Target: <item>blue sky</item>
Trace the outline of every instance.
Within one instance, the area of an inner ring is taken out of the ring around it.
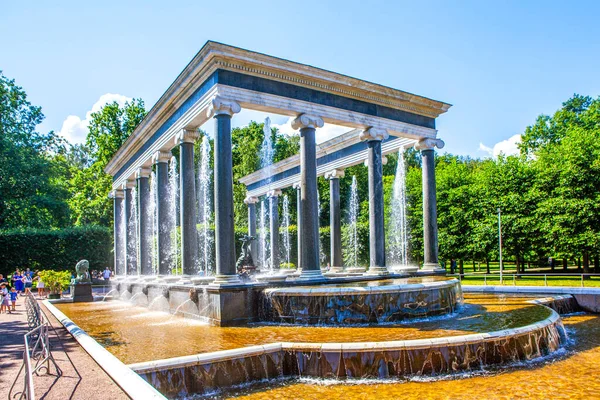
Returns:
[[[42,106],[46,119],[40,129],[60,131],[68,117],[72,129],[85,127],[86,115],[99,100],[141,97],[149,109],[207,40],[213,40],[316,66],[450,103],[455,106],[438,120],[439,137],[445,140],[447,152],[478,157],[488,156],[480,145],[490,148],[519,134],[541,113],[552,113],[574,93],[597,97],[600,93],[600,2],[594,1],[422,1],[300,1],[273,2],[259,1],[105,1],[100,2],[62,1],[4,2],[0,15],[0,69],[26,90],[32,103]],[[234,122],[242,126],[250,118],[264,115],[239,115]],[[283,125],[287,119],[272,117],[274,123]],[[511,145],[506,143],[495,148],[510,151]]]

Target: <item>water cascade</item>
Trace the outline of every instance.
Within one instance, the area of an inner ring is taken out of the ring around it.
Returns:
[[[352,179],[349,208],[349,226],[348,255],[349,253],[348,261],[348,265],[356,267],[358,266],[358,243],[357,222],[359,211],[359,204],[357,184],[356,176],[353,176]]]
[[[199,255],[198,259],[199,265],[198,269],[201,274],[208,275],[213,271],[213,248],[214,238],[213,233],[210,228],[212,224],[212,199],[211,195],[212,179],[212,171],[210,167],[210,153],[211,149],[209,137],[204,135],[201,145],[201,151],[198,169],[198,180],[197,184],[198,192],[198,223],[200,227],[198,231],[199,243]]]
[[[124,198],[121,204],[121,222],[119,228],[119,236],[121,243],[120,249],[120,253],[118,254],[119,260],[122,260],[123,264],[123,271],[124,275],[128,275],[127,266],[127,261],[125,258],[126,253],[125,251],[127,244],[127,237],[126,237],[128,226],[128,221],[126,221],[126,215],[125,211],[126,207],[126,202]]]
[[[267,168],[273,164],[274,155],[274,151],[271,134],[270,119],[267,117],[264,122],[263,133],[264,136],[260,151],[260,168]],[[271,175],[270,170],[267,170],[267,176],[270,177]]]
[[[408,262],[409,230],[407,215],[406,178],[406,166],[404,156],[404,150],[402,147],[398,153],[398,160],[393,189],[391,209],[391,219],[389,241],[388,247],[389,251],[388,256],[392,265],[399,265],[406,266]]]
[[[170,161],[169,168],[168,202],[169,206],[168,212],[169,216],[169,231],[173,233],[171,234],[170,259],[171,261],[170,266],[170,274],[176,274],[180,263],[180,248],[179,235],[177,231],[178,210],[179,198],[179,174],[177,166],[177,159],[173,156]]]
[[[290,223],[289,200],[288,196],[284,194],[283,199],[283,241],[285,253],[285,262],[289,265],[290,261],[291,249],[290,234],[289,229]]]
[[[139,239],[137,233],[138,210],[137,203],[138,194],[137,193],[137,187],[133,187],[131,191],[131,195],[133,200],[131,204],[131,215],[128,224],[129,236],[132,240],[129,246],[128,251],[128,259],[136,260],[135,264],[136,270],[128,271],[128,275],[139,275],[139,269],[137,263],[137,256],[139,252]]]
[[[150,195],[146,225],[152,231],[150,236],[151,242],[150,248],[151,254],[151,267],[153,275],[158,275],[158,241],[157,243],[158,232],[157,199],[157,181],[155,172],[152,172],[150,178]]]
[[[259,227],[260,267],[265,273],[269,264],[269,259],[268,236],[267,228],[268,224],[267,217],[267,208],[265,203],[269,200],[262,200],[260,203],[260,214]]]
[[[317,189],[317,196],[318,214],[318,218],[317,222],[319,237],[318,235],[319,254],[319,258],[321,266],[325,263],[326,257],[326,255],[324,251],[324,247],[321,245],[320,240],[321,240],[320,233],[321,211],[321,207],[320,194],[318,188]]]

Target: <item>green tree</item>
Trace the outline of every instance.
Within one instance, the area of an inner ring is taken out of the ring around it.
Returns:
[[[112,203],[108,197],[112,187],[112,178],[104,172],[104,168],[142,120],[146,114],[144,103],[141,99],[135,99],[121,107],[116,101],[106,105],[98,112],[92,114],[85,146],[75,148],[70,155],[74,162],[74,171],[69,183],[71,194],[69,201],[75,225],[84,225],[91,224],[105,226],[112,226]]]
[[[65,144],[54,132],[43,134],[36,131],[36,127],[41,123],[44,117],[40,107],[34,106],[28,101],[25,91],[12,80],[7,78],[0,72],[0,229],[20,227],[55,228],[67,225],[69,220],[69,211],[65,201],[67,194],[62,187],[53,184],[61,170],[54,167],[52,154],[64,148]]]

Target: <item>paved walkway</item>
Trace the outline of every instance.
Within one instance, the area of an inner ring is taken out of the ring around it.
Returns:
[[[49,374],[43,374],[34,377],[36,399],[84,399],[88,400],[103,399],[125,399],[129,398],[79,345],[76,341],[48,311],[40,304],[43,311],[54,329],[50,330],[50,338],[52,354],[63,372],[63,376],[57,377],[52,366]],[[10,388],[18,373],[19,379],[13,393],[22,391],[24,382],[23,372],[19,373],[22,364],[23,336],[27,331],[27,319],[23,297],[17,301],[17,310],[11,314],[0,314],[0,399],[8,399]]]

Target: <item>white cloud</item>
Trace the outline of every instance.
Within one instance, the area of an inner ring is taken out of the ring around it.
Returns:
[[[91,114],[99,111],[108,103],[117,102],[121,107],[127,102],[131,101],[132,99],[126,96],[118,94],[106,93],[99,98],[92,106],[91,110],[87,111],[84,119],[82,119],[78,116],[70,115],[64,120],[61,128],[59,134],[68,140],[71,144],[84,143],[88,132],[88,126],[91,119]]]
[[[491,148],[487,146],[482,143],[479,144],[479,150],[489,154],[495,158],[502,154],[507,156],[512,155],[518,155],[520,152],[518,145],[521,141],[521,134],[516,134],[508,139],[501,141],[497,143]]]
[[[317,129],[316,134],[316,143],[319,144],[331,139],[342,134],[351,130],[351,128],[330,124],[325,123],[322,128]],[[280,133],[290,136],[299,134],[298,132],[292,128],[291,124],[295,117],[289,117],[286,123],[282,124],[271,124],[271,126],[278,129]]]

